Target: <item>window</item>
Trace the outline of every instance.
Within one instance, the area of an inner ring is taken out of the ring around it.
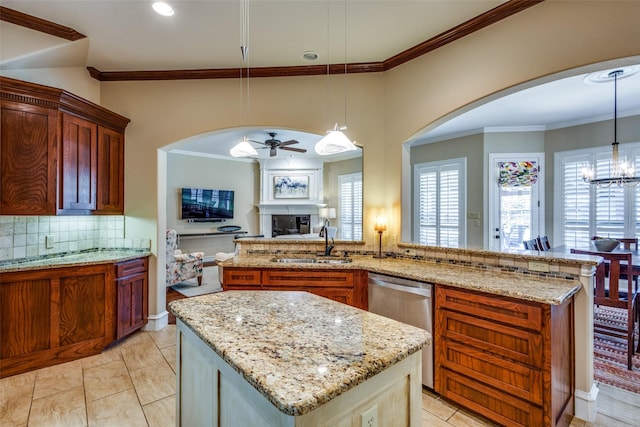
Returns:
[[[460,158],[443,161],[418,164],[414,165],[414,192],[416,199],[414,218],[415,223],[414,232],[414,241],[420,244],[453,247],[460,247],[466,245],[465,192],[466,159]]]
[[[347,174],[338,176],[339,194],[339,198],[340,238],[343,240],[362,240],[362,185],[362,173],[357,173]]]
[[[556,200],[554,205],[559,207],[561,224],[554,238],[568,247],[587,247],[592,236],[615,237],[640,237],[640,223],[637,212],[640,207],[640,187],[621,187],[614,185],[608,188],[600,188],[584,182],[582,178],[582,168],[591,167],[595,170],[597,176],[606,177],[611,175],[612,161],[612,152],[609,146],[596,148],[556,153],[556,169],[558,176],[555,185]],[[620,149],[620,160],[628,159],[634,164],[634,170],[638,171],[640,164],[640,144],[625,144],[625,150]]]

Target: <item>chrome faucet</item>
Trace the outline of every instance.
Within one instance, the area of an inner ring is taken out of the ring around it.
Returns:
[[[333,244],[329,245],[328,238],[328,232],[329,220],[325,219],[322,227],[320,231],[320,237],[324,236],[325,238],[325,251],[324,256],[330,256],[332,251],[334,247],[334,243],[335,243],[333,236],[332,239],[332,243]]]

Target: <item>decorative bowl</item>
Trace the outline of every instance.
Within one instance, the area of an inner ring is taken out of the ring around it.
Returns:
[[[601,252],[610,252],[617,248],[620,243],[620,241],[613,239],[595,239],[597,240],[592,240],[592,242],[596,249]]]

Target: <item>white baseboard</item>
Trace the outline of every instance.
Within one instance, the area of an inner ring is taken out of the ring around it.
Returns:
[[[595,421],[597,413],[597,398],[599,390],[597,386],[594,383],[590,392],[586,392],[578,389],[575,390],[575,417],[579,418],[585,421],[590,422]]]
[[[149,331],[158,330],[162,329],[168,325],[168,318],[169,314],[166,310],[161,313],[157,315],[148,315],[148,321],[143,329]]]

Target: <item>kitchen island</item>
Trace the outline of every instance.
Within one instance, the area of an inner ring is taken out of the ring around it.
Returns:
[[[419,350],[432,338],[426,331],[305,292],[226,291],[172,302],[169,309],[177,317],[177,411],[178,426],[199,425],[234,426],[240,425],[287,426],[325,425],[360,426],[363,419],[375,418],[378,425],[421,426],[421,360]]]

